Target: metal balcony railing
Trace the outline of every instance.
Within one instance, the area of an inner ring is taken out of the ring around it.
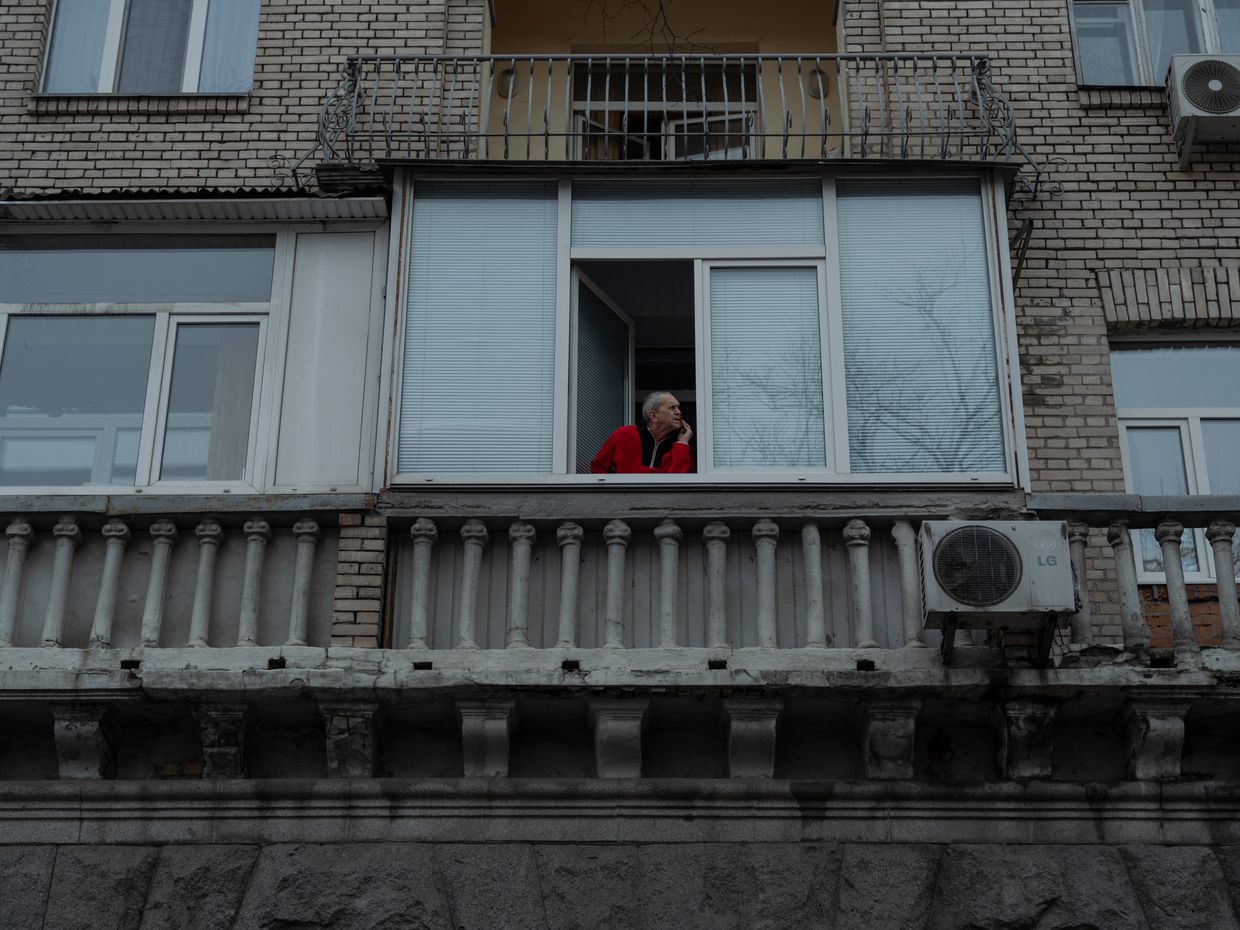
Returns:
[[[1020,153],[1011,105],[992,83],[989,57],[973,54],[810,55],[575,55],[473,56],[362,55],[347,58],[340,83],[323,104],[319,121],[319,147],[325,160],[358,163],[381,161],[519,161],[631,163],[712,161],[860,159],[1006,160]]]

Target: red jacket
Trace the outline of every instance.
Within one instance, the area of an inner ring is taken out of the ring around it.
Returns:
[[[659,462],[652,468],[643,462],[642,437],[637,426],[630,425],[618,428],[607,439],[591,463],[591,473],[648,474],[677,474],[693,472],[693,460],[687,443],[673,441],[669,449],[664,449],[660,460],[657,447],[668,441],[666,437],[661,443],[652,444],[652,459]]]

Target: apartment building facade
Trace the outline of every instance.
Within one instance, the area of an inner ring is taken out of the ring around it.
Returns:
[[[770,3],[249,0],[6,0],[0,78],[0,483],[5,509],[0,594],[0,921],[5,927],[547,926],[1226,927],[1235,925],[1237,732],[1237,515],[1240,511],[1240,197],[1225,117],[1173,123],[1162,75],[1240,52],[1240,13],[1229,0]],[[676,392],[696,433],[691,475],[590,475],[589,458],[653,389]],[[1233,74],[1209,64],[1192,99],[1225,109]],[[967,541],[945,564],[933,533]],[[940,588],[966,599],[936,614]]]

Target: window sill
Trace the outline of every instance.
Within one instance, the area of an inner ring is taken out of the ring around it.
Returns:
[[[250,94],[233,94],[120,95],[110,94],[38,94],[27,97],[27,113],[37,115],[120,114],[209,115],[243,113],[249,110]]]
[[[1081,86],[1077,88],[1080,106],[1084,109],[1135,109],[1166,108],[1166,92],[1162,86],[1128,86],[1094,87]]]

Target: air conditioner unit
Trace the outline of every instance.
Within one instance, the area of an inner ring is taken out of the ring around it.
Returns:
[[[1240,55],[1174,55],[1171,60],[1166,80],[1169,117],[1174,140],[1178,150],[1180,170],[1187,170],[1194,144],[1200,142],[1240,140]]]
[[[926,629],[942,629],[944,661],[950,663],[952,643],[956,629],[976,629],[1038,631],[1038,658],[1045,663],[1055,625],[1076,610],[1075,590],[1065,523],[1052,521],[924,521],[918,539],[922,568],[922,585]]]

